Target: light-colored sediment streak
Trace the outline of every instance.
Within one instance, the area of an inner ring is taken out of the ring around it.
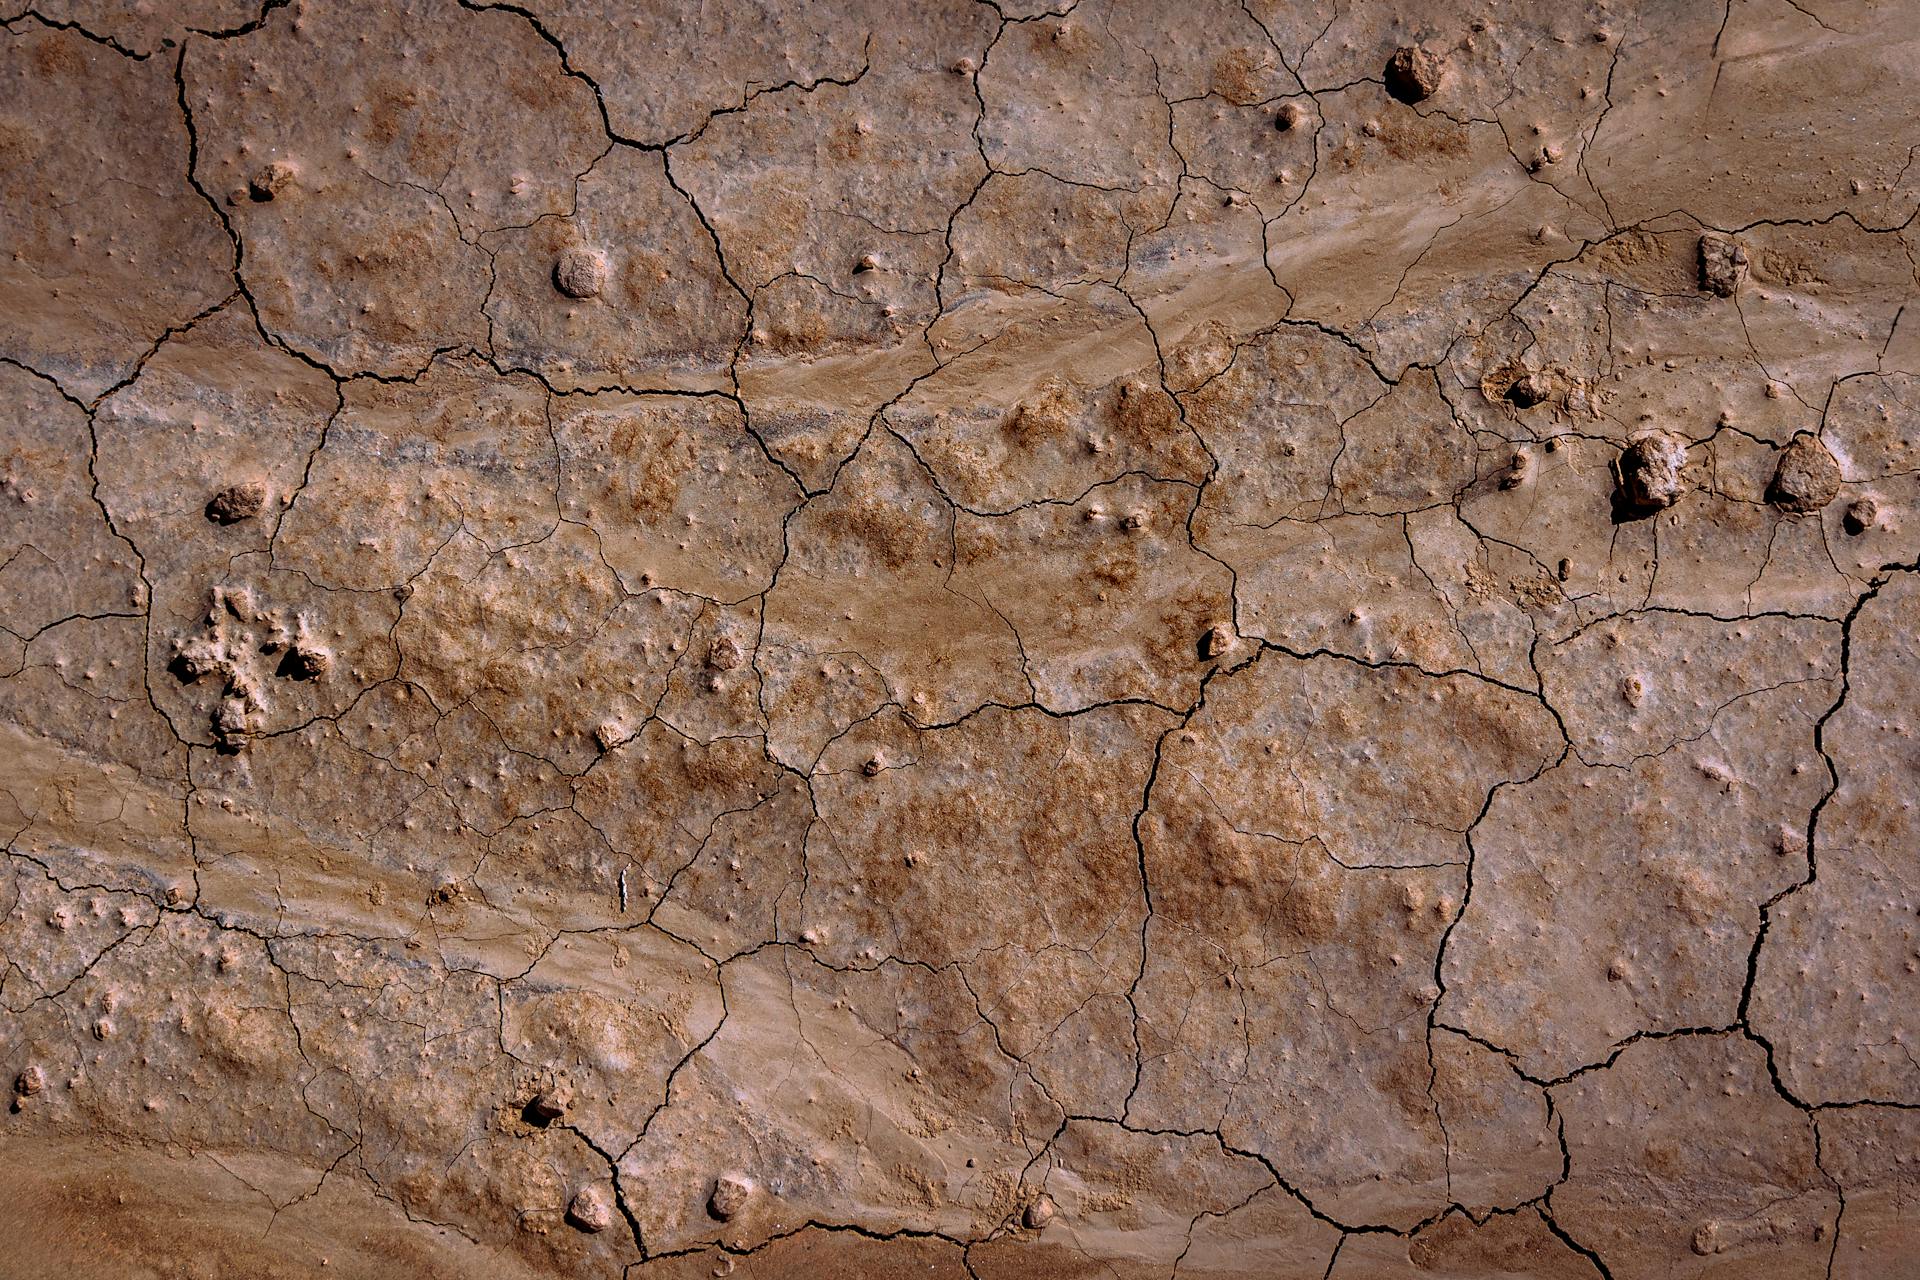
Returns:
[[[1222,0],[618,3],[595,0],[14,0],[0,3],[0,1078],[0,1274],[10,1277],[1335,1277],[1906,1277],[1920,1251],[1920,682],[1919,9],[1902,2],[1397,5]]]

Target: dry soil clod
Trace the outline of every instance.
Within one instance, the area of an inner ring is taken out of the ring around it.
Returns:
[[[731,1171],[719,1175],[716,1179],[708,1200],[708,1209],[711,1216],[720,1221],[729,1221],[744,1210],[754,1191],[754,1185],[751,1179],[743,1173]]]
[[[1748,263],[1748,257],[1743,247],[1732,237],[1714,232],[1706,232],[1701,235],[1698,248],[1699,258],[1700,288],[1721,297],[1729,297],[1734,293]]]
[[[608,267],[605,256],[596,250],[575,246],[563,252],[556,261],[553,270],[553,280],[556,288],[567,297],[582,300],[592,298],[601,293],[607,281]]]
[[[1776,472],[1767,491],[1768,500],[1786,511],[1802,514],[1816,511],[1828,505],[1837,495],[1842,479],[1839,466],[1829,450],[1815,435],[1802,434],[1795,437],[1781,453]]]
[[[1395,51],[1386,64],[1384,75],[1387,92],[1398,101],[1409,104],[1420,102],[1431,96],[1439,87],[1443,72],[1442,63],[1437,56],[1419,46],[1403,46]]]
[[[1686,487],[1683,471],[1687,458],[1686,442],[1666,432],[1653,432],[1635,439],[1621,454],[1617,464],[1619,490],[1626,506],[1635,511],[1646,512],[1670,507],[1684,494]]]
[[[37,1065],[28,1065],[17,1076],[13,1087],[16,1095],[23,1098],[33,1096],[41,1092],[44,1087],[45,1079],[43,1069]]]
[[[209,521],[224,526],[250,519],[258,515],[264,508],[266,496],[265,484],[255,481],[246,481],[227,486],[215,494],[206,505],[205,514]]]

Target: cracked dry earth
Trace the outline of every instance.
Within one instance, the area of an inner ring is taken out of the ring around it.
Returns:
[[[9,1277],[1541,1277],[1920,1277],[1920,289],[1920,8],[1905,2],[1143,0],[862,2],[610,0],[0,0],[0,956],[0,1274]]]

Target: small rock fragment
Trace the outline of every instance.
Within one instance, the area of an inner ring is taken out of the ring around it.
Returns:
[[[35,1063],[27,1066],[18,1074],[14,1083],[14,1093],[20,1097],[31,1097],[41,1092],[44,1087],[45,1079],[43,1069]]]
[[[1700,288],[1721,297],[1728,297],[1733,294],[1748,264],[1748,257],[1743,247],[1731,237],[1715,232],[1706,232],[1701,235],[1699,242],[1699,258]]]
[[[1684,441],[1664,432],[1653,432],[1635,439],[1622,453],[1617,463],[1618,481],[1621,493],[1629,507],[1641,511],[1662,509],[1671,506],[1684,494],[1686,486],[1682,473],[1686,463],[1687,451]]]
[[[870,778],[878,775],[884,768],[884,763],[877,754],[865,761],[861,768],[863,775]]]
[[[530,1122],[543,1126],[547,1125],[563,1117],[571,1103],[571,1092],[562,1085],[537,1093],[524,1107],[523,1114]]]
[[[266,486],[256,481],[235,483],[222,489],[212,497],[204,510],[208,521],[224,526],[250,519],[258,515],[264,507],[266,496]]]
[[[251,686],[244,681],[234,678],[229,681],[220,701],[210,716],[210,726],[216,739],[216,748],[223,754],[234,754],[241,750],[258,726],[258,716],[261,706]]]
[[[1387,92],[1398,101],[1410,104],[1425,100],[1438,89],[1444,69],[1438,57],[1419,46],[1403,46],[1395,51],[1386,65],[1384,75]]]
[[[708,1211],[716,1220],[729,1221],[744,1210],[754,1190],[753,1181],[743,1173],[731,1171],[717,1177],[708,1201]]]
[[[331,664],[331,655],[325,650],[304,644],[296,644],[289,647],[275,672],[280,676],[302,681],[314,680],[324,673]]]
[[[272,161],[253,174],[248,183],[248,195],[254,202],[270,202],[291,184],[294,177],[294,166],[284,161]]]
[[[1023,1217],[1024,1225],[1031,1230],[1042,1230],[1056,1217],[1057,1207],[1050,1195],[1043,1193],[1027,1205]]]
[[[722,635],[715,638],[710,645],[706,657],[706,664],[711,670],[732,670],[739,667],[744,657],[743,650],[737,641],[731,636]]]
[[[1517,451],[1511,456],[1507,470],[1501,475],[1500,484],[1501,489],[1510,489],[1517,488],[1525,482],[1530,472],[1531,461],[1528,454],[1523,451]]]
[[[1305,110],[1298,102],[1287,102],[1282,105],[1276,114],[1274,122],[1276,129],[1286,133],[1296,129],[1304,122],[1306,116]]]
[[[1782,452],[1776,471],[1767,493],[1768,500],[1787,511],[1803,514],[1819,510],[1831,502],[1837,495],[1842,478],[1838,464],[1824,444],[1815,436],[1804,433],[1796,436]]]
[[[1872,496],[1864,496],[1849,504],[1843,516],[1843,526],[1848,535],[1859,536],[1877,523],[1879,516],[1878,502]]]
[[[554,284],[562,294],[575,299],[587,299],[597,296],[606,285],[608,268],[605,256],[598,251],[582,247],[574,247],[563,252],[557,260],[553,269]]]
[[[567,1221],[581,1231],[591,1233],[599,1233],[611,1226],[613,1221],[613,1208],[610,1197],[602,1186],[596,1184],[582,1188],[573,1198],[568,1207],[566,1214]]]
[[[1232,628],[1224,624],[1215,624],[1203,635],[1200,648],[1202,657],[1210,659],[1222,657],[1234,647],[1234,636]]]
[[[1506,400],[1522,409],[1534,407],[1544,402],[1548,397],[1550,389],[1546,377],[1536,370],[1525,374],[1510,385],[1506,393]]]

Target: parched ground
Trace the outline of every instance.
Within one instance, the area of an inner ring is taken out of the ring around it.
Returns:
[[[1920,14],[1916,0],[1287,0],[516,0],[0,0],[0,1090],[0,1277],[661,1278],[1910,1279],[1920,1271]]]

